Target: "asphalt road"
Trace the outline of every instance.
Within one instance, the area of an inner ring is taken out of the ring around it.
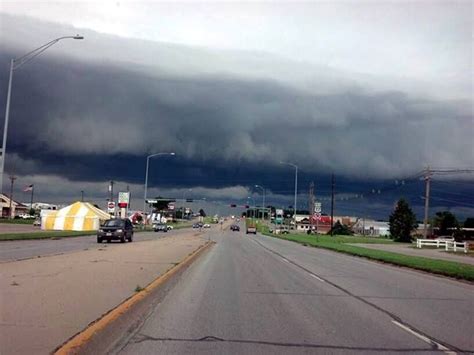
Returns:
[[[352,353],[447,353],[451,350],[474,351],[474,338],[472,334],[474,323],[474,289],[472,285],[386,265],[259,235],[246,236],[243,232],[215,232],[219,234],[212,237],[219,242],[185,272],[178,283],[128,339],[124,339],[115,352],[121,354],[197,354]]]
[[[97,243],[96,236],[84,236],[81,237],[33,240],[7,241],[0,242],[0,262],[4,262],[27,259],[37,257],[54,255],[84,250],[95,248],[99,248],[100,244]],[[190,232],[190,228],[185,228],[166,232],[134,232],[134,242],[139,242],[177,235]],[[114,241],[113,244],[121,244],[117,241]]]

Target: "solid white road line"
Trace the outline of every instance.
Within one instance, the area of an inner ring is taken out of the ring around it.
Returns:
[[[447,354],[453,355],[457,354],[457,353],[449,349],[443,345],[438,343],[435,341],[419,333],[395,320],[392,320],[392,324],[393,323],[404,330],[420,339],[425,342],[431,345],[436,345],[437,349],[442,351]]]
[[[309,275],[316,279],[322,282],[324,282],[326,281],[321,278],[313,274],[311,274]]]

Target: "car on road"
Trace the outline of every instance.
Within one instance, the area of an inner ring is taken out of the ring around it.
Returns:
[[[210,224],[205,224],[204,223],[203,228],[211,228]]]
[[[192,228],[202,228],[203,226],[204,225],[200,222],[194,224],[193,223]]]
[[[173,226],[169,225],[165,226],[167,227],[168,231],[172,230],[175,228]]]
[[[127,240],[132,243],[133,239],[133,226],[132,222],[128,219],[123,219],[115,218],[106,221],[99,229],[97,233],[97,243],[101,243],[105,240],[110,243],[113,240],[118,240],[124,244]]]
[[[38,218],[33,222],[33,226],[41,226],[41,220],[42,219]]]
[[[249,222],[248,224],[247,222],[246,230],[246,234],[257,234],[257,228],[255,223],[251,222]]]
[[[167,225],[159,223],[155,223],[157,224],[153,224],[153,228],[154,232],[168,232],[168,230],[169,230]]]
[[[237,225],[234,224],[230,226],[230,230],[233,231],[240,231],[240,227]]]

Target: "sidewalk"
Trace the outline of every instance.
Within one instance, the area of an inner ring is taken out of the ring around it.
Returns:
[[[461,252],[458,252],[457,254],[445,252],[444,248],[435,249],[429,248],[423,248],[419,249],[410,244],[350,244],[350,245],[359,247],[363,247],[369,249],[373,249],[387,251],[407,255],[424,257],[428,258],[444,260],[457,262],[467,264],[474,265],[474,257],[468,256]]]
[[[137,286],[144,287],[160,275],[178,263],[207,241],[202,236],[190,231],[185,235],[137,243],[130,243],[118,245],[104,245],[99,249],[7,263],[3,263],[0,272],[0,351],[2,355],[15,354],[48,354],[64,341],[84,328],[90,323],[132,295]]]

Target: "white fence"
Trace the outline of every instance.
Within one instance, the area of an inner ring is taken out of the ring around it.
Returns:
[[[418,239],[417,238],[416,243],[417,248],[421,248],[424,246],[436,246],[437,248],[444,247],[446,251],[452,250],[455,252],[460,251],[464,251],[462,252],[467,253],[469,250],[469,243],[467,242],[459,242],[448,240],[442,240],[422,239]]]
[[[461,242],[451,241],[447,241],[445,246],[445,250],[447,251],[452,250],[455,252],[459,250],[461,250],[465,253],[468,253],[469,249],[469,243],[467,242]]]

